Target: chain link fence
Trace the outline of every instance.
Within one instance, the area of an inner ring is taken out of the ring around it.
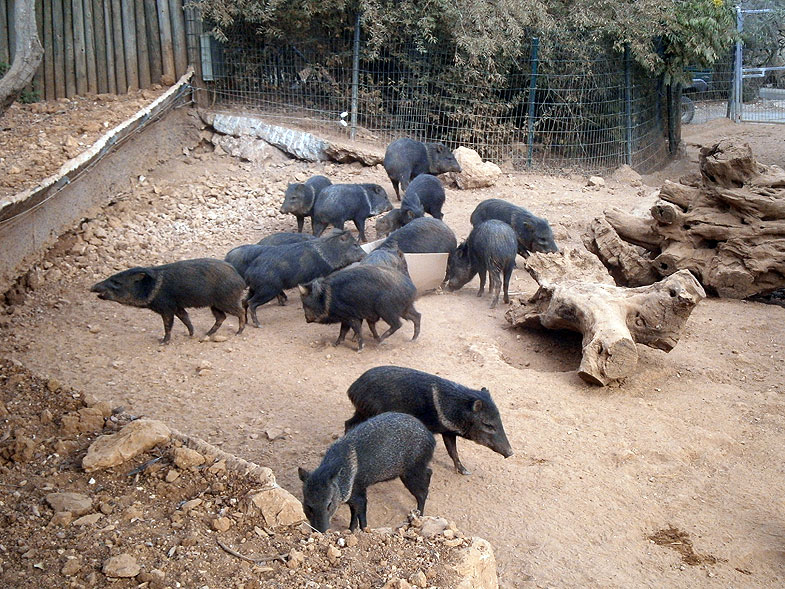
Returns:
[[[252,24],[242,23],[225,30],[227,41],[221,44],[192,22],[189,30],[197,32],[191,41],[199,50],[203,89],[213,110],[259,114],[266,122],[382,144],[404,136],[423,141],[442,141],[452,149],[460,145],[474,149],[484,158],[513,169],[534,168],[545,171],[605,172],[626,163],[643,172],[662,166],[675,148],[673,131],[668,132],[668,122],[678,115],[678,107],[670,109],[661,81],[643,72],[623,54],[599,48],[588,50],[589,57],[575,57],[576,52],[532,40],[513,65],[480,77],[458,64],[454,48],[436,42],[424,49],[411,41],[392,44],[373,52],[364,41],[362,32],[350,27],[326,36],[323,31],[307,31],[294,38],[268,39]]]

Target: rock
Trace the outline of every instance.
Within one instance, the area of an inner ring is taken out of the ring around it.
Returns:
[[[52,526],[60,526],[64,527],[69,525],[73,519],[73,514],[69,511],[59,511],[61,512],[56,512],[50,520],[49,525]]]
[[[597,176],[592,176],[588,179],[587,186],[600,188],[606,186],[606,183],[603,177]]]
[[[285,432],[283,428],[273,426],[266,429],[265,434],[268,440],[272,441],[283,436]]]
[[[103,128],[99,122],[95,121],[89,121],[82,124],[80,129],[82,133],[96,133],[100,132]]]
[[[246,498],[246,515],[256,515],[261,513],[267,527],[273,527],[281,525],[291,525],[306,520],[302,505],[291,493],[278,486],[260,491],[251,491]]]
[[[140,419],[132,422],[115,434],[101,436],[91,444],[82,462],[82,466],[87,473],[100,469],[116,466],[160,444],[166,443],[170,438],[171,433],[168,427],[162,422],[155,420]]]
[[[213,144],[217,147],[221,148],[227,153],[242,160],[257,164],[265,161],[274,157],[279,150],[263,140],[248,136],[236,137],[216,134],[213,139]]]
[[[86,407],[78,410],[79,420],[77,427],[80,432],[89,433],[98,432],[104,429],[104,415],[100,408],[92,407]]]
[[[160,81],[161,85],[166,86],[171,86],[175,83],[175,79],[172,75],[168,74],[164,74],[163,76],[162,74]]]
[[[304,562],[305,558],[303,552],[294,549],[289,550],[289,557],[286,564],[287,568],[292,569],[296,569],[301,566]]]
[[[55,379],[49,379],[47,382],[47,389],[51,392],[55,392],[59,389],[61,388],[61,384]]]
[[[612,179],[616,182],[622,184],[627,184],[634,187],[642,186],[642,176],[628,165],[624,164],[615,170],[612,175]]]
[[[196,466],[203,464],[206,460],[204,456],[198,452],[189,448],[182,447],[174,449],[174,457],[173,461],[176,466],[184,470]]]
[[[54,448],[56,453],[61,456],[66,456],[74,452],[78,447],[78,442],[71,440],[58,440],[55,444]]]
[[[469,189],[493,186],[501,175],[501,170],[497,164],[488,161],[484,162],[477,152],[466,147],[460,146],[453,153],[462,170],[460,173],[456,172],[450,172],[447,177],[451,179],[459,189]]]
[[[52,507],[55,512],[70,512],[75,516],[80,516],[89,512],[92,508],[92,499],[85,495],[78,493],[67,492],[63,493],[48,493],[45,498],[48,504]]]
[[[187,512],[197,507],[203,503],[203,500],[199,498],[196,498],[185,502],[181,507],[182,511]]]
[[[70,413],[61,416],[61,422],[59,430],[60,435],[66,437],[72,436],[79,432],[79,415],[75,413]]]
[[[472,538],[471,545],[461,551],[461,559],[455,570],[461,579],[456,589],[498,589],[498,582],[495,559],[491,545],[486,540],[479,538]]]
[[[348,547],[353,547],[357,545],[358,544],[358,540],[357,536],[353,534],[348,534],[345,539],[347,548]]]
[[[99,513],[95,513],[91,514],[85,515],[73,521],[72,525],[82,527],[80,526],[93,525],[99,521],[103,515]]]
[[[232,524],[232,519],[225,517],[220,517],[212,520],[211,524],[213,529],[219,532],[226,532],[231,528]]]
[[[35,441],[28,437],[20,435],[18,435],[15,439],[11,447],[11,458],[15,463],[28,462],[33,459],[35,451],[36,445]]]
[[[65,576],[73,576],[79,573],[81,569],[81,563],[79,559],[75,558],[69,558],[61,569],[61,573]]]
[[[103,562],[102,571],[107,577],[120,578],[129,578],[134,577],[139,574],[141,568],[134,557],[126,553],[111,557]]]
[[[52,422],[53,416],[50,410],[48,408],[43,410],[39,416],[40,423],[44,425],[49,424]]]
[[[383,585],[382,589],[411,589],[412,586],[404,579],[397,578],[393,578]]]
[[[427,587],[427,577],[423,571],[420,570],[415,573],[409,578],[409,582],[412,586],[423,588]]]
[[[167,472],[165,479],[166,483],[171,483],[175,481],[180,476],[180,472],[176,469],[172,469]]]
[[[422,526],[419,533],[424,537],[429,538],[442,534],[449,526],[449,524],[447,520],[443,518],[430,516],[425,516],[421,518]]]
[[[333,545],[330,545],[327,550],[326,555],[329,562],[333,565],[337,564],[342,554],[340,549]]]

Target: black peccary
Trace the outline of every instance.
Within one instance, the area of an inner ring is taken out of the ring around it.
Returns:
[[[509,303],[508,291],[511,274],[516,265],[515,260],[517,252],[517,237],[515,231],[505,222],[493,219],[479,224],[473,228],[466,241],[459,246],[454,255],[449,258],[447,271],[448,289],[452,291],[459,289],[472,279],[479,272],[480,286],[477,296],[483,296],[487,271],[490,282],[489,292],[493,297],[491,308],[495,308],[498,302],[503,279],[504,302]]]
[[[186,308],[210,307],[216,321],[207,333],[207,337],[216,332],[228,314],[237,316],[239,321],[238,334],[242,332],[246,323],[246,315],[241,303],[242,294],[245,289],[245,282],[231,265],[223,261],[210,258],[201,258],[181,261],[163,265],[147,267],[135,267],[115,274],[93,286],[90,292],[97,292],[100,299],[113,301],[126,305],[150,309],[162,316],[165,332],[161,343],[169,343],[175,315],[179,318],[188,330],[190,337],[195,333]]]
[[[441,220],[426,217],[422,217],[413,220],[391,233],[379,247],[380,249],[397,247],[406,253],[453,253],[458,245],[454,232]]]
[[[350,530],[366,528],[367,488],[372,485],[399,477],[405,486],[417,500],[417,509],[422,515],[428,494],[432,471],[429,466],[435,447],[434,437],[420,421],[410,415],[390,412],[380,415],[363,423],[332,444],[327,450],[319,467],[310,472],[298,467],[298,474],[303,484],[303,509],[312,527],[323,533],[328,529],[332,517],[341,504],[348,503],[351,511]]]
[[[297,218],[298,232],[302,233],[305,217],[312,217],[314,205],[321,191],[332,184],[330,180],[324,176],[320,175],[316,175],[307,180],[305,183],[293,183],[289,184],[285,193],[284,201],[280,209],[281,213],[291,213]]]
[[[257,307],[271,300],[285,290],[310,281],[350,264],[361,260],[365,254],[353,236],[348,231],[338,231],[325,238],[306,241],[299,243],[268,248],[259,254],[248,268],[245,275],[249,290],[247,297],[242,303],[250,311],[254,326],[260,327],[256,312]]]
[[[478,204],[470,218],[471,224],[475,227],[479,224],[490,219],[497,219],[510,225],[516,231],[518,242],[518,253],[525,257],[531,252],[540,252],[545,253],[558,252],[558,248],[554,240],[552,230],[547,220],[536,216],[526,209],[500,199],[488,199]]]
[[[346,220],[352,220],[357,228],[361,241],[366,242],[365,230],[365,220],[370,216],[374,216],[390,210],[392,206],[384,189],[376,184],[336,184],[326,187],[321,193],[314,206],[312,221],[314,235],[320,235],[328,224],[343,230]]]
[[[401,200],[401,194],[398,187],[405,193],[410,181],[418,175],[426,173],[434,175],[449,172],[460,172],[461,168],[454,156],[443,143],[424,143],[408,138],[401,138],[390,143],[386,150],[383,165],[391,181],[399,201]]]
[[[413,341],[417,339],[420,331],[421,314],[414,308],[416,289],[408,275],[390,267],[361,264],[299,286],[306,321],[326,324],[341,323],[340,332],[334,345],[342,344],[349,329],[353,329],[358,341],[358,351],[363,349],[362,321],[366,320],[374,338],[380,342],[401,328],[401,317],[414,323]],[[380,337],[374,327],[380,318],[390,326]]]
[[[376,249],[370,252],[359,264],[364,265],[372,265],[393,268],[409,277],[408,266],[404,254],[399,248],[396,247],[392,248]]]
[[[437,219],[443,219],[442,210],[446,197],[444,188],[440,180],[436,177],[430,174],[420,174],[412,180],[406,189],[400,209],[404,210],[404,204],[408,200],[418,200],[423,210],[423,214],[427,213]]]
[[[280,232],[278,233],[274,233],[263,238],[257,242],[258,245],[273,246],[288,245],[316,239],[316,237],[310,234],[287,232]]]
[[[416,218],[424,217],[425,213],[425,210],[417,194],[411,191],[407,187],[407,190],[403,197],[400,208],[401,214],[401,220],[403,224],[409,223]]]
[[[393,208],[392,210],[382,217],[377,220],[375,227],[378,239],[379,238],[385,237],[405,224],[402,217],[402,212],[400,208]]]
[[[234,248],[227,253],[224,259],[227,263],[231,264],[245,281],[245,274],[248,268],[258,256],[262,252],[272,247],[277,247],[271,245],[245,244]],[[284,306],[288,296],[282,291],[276,294],[279,306]],[[304,240],[299,240],[293,243],[299,242]],[[301,234],[291,234],[295,236]]]
[[[376,415],[390,411],[406,413],[418,418],[434,434],[442,434],[444,443],[457,471],[462,474],[470,474],[460,461],[457,451],[456,436],[460,436],[485,446],[506,457],[512,456],[513,452],[507,439],[498,410],[487,389],[475,390],[435,375],[413,369],[394,366],[379,366],[368,370],[350,385],[347,393],[355,408],[355,414],[344,423],[347,432]]]

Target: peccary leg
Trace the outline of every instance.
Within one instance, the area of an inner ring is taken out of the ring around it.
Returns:
[[[302,233],[303,230],[305,217],[300,215],[296,215],[298,230],[299,233]]]
[[[364,489],[360,491],[356,491],[348,501],[351,513],[350,528],[351,531],[357,530],[358,524],[361,530],[365,529],[367,525],[366,510],[367,512],[367,501],[366,490]]]
[[[477,297],[481,297],[484,293],[486,277],[486,272],[483,268],[483,270],[480,270],[479,274],[480,286],[477,295]]]
[[[493,298],[490,308],[495,308],[497,305],[499,300],[501,287],[501,277],[498,271],[494,269],[488,271],[490,284],[489,289],[489,293],[492,294]]]
[[[216,320],[215,323],[206,334],[208,337],[214,334],[219,328],[222,324],[226,317],[226,313],[219,309],[215,307],[210,307],[211,310]]]
[[[350,419],[345,421],[345,434],[354,427],[360,423],[366,420],[356,412]]]
[[[189,316],[185,309],[180,308],[175,311],[175,314],[180,321],[185,325],[189,333],[189,337],[194,335],[194,329]]]
[[[376,321],[368,320],[367,321],[368,325],[372,335],[375,340],[378,341],[380,340],[378,333],[376,329]]]
[[[268,292],[256,292],[244,301],[244,306],[250,310],[251,318],[256,328],[260,327],[260,325],[256,312],[257,307],[268,302],[278,294],[271,294]]]
[[[401,198],[399,190],[399,182],[396,180],[392,180],[391,178],[391,182],[393,186],[398,201],[401,201]]]
[[[510,265],[509,267],[505,269],[504,274],[503,293],[504,291],[504,303],[509,303],[509,295],[508,293],[510,280],[514,266]]]
[[[417,501],[417,509],[423,516],[425,503],[428,495],[429,487],[432,471],[429,467],[422,468],[423,464],[418,464],[405,473],[400,478],[406,488],[413,494]]]
[[[461,462],[457,452],[456,433],[443,433],[442,435],[445,446],[449,456],[453,460],[456,471],[461,474],[466,475],[472,474],[467,470]]]
[[[414,326],[414,334],[412,338],[412,342],[418,338],[420,332],[421,318],[421,314],[411,305],[403,312],[402,317],[405,319],[413,322]]]
[[[391,326],[380,336],[379,340],[380,342],[384,340],[401,328],[402,324],[399,317],[392,315],[394,316],[383,317],[381,318]]]
[[[279,306],[284,306],[286,302],[288,299],[287,295],[282,291],[276,295]]]
[[[364,340],[362,336],[362,319],[353,319],[348,322],[350,326],[354,332],[357,337],[358,343],[358,352],[362,350],[364,346]]]
[[[233,309],[227,309],[227,313],[238,317],[238,331],[236,332],[238,335],[243,332],[244,329],[247,322],[247,317],[246,310],[239,305],[238,305]]]
[[[359,233],[360,239],[362,243],[367,241],[364,230],[365,226],[365,219],[361,218],[362,219],[354,219],[353,221]]]
[[[321,223],[315,221],[312,217],[312,225],[313,235],[318,237],[319,236],[320,236],[326,227],[326,224]]]
[[[347,334],[350,328],[349,324],[343,321],[341,324],[339,335],[335,341],[333,345],[336,346],[340,345],[344,341]]]
[[[168,344],[171,337],[171,333],[174,321],[174,313],[162,313],[161,316],[163,320],[165,332],[164,337],[160,341],[161,344]]]

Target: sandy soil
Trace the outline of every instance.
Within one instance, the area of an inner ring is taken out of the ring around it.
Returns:
[[[219,332],[226,342],[199,342],[176,323],[171,345],[159,346],[162,325],[158,315],[97,300],[87,289],[114,269],[208,255],[221,257],[234,245],[254,242],[269,232],[295,228],[295,219],[274,214],[287,182],[321,172],[337,181],[378,182],[392,192],[382,169],[278,161],[256,166],[199,152],[178,157],[151,172],[128,199],[103,211],[92,223],[104,237],[91,234],[86,251],[79,243],[48,261],[62,271],[62,280],[48,281],[1,322],[0,355],[18,360],[35,372],[159,419],[245,458],[273,468],[282,486],[300,495],[297,466],[313,467],[352,411],[345,390],[365,369],[387,363],[423,369],[474,387],[488,386],[500,409],[515,455],[507,459],[462,439],[457,445],[471,476],[456,475],[441,443],[437,448],[427,512],[455,521],[464,532],[485,537],[495,546],[501,587],[771,587],[785,584],[785,468],[782,460],[785,426],[785,386],[783,382],[784,308],[754,303],[713,299],[702,302],[690,317],[684,337],[670,354],[642,348],[639,373],[605,389],[584,384],[575,374],[580,358],[580,337],[567,333],[508,330],[503,305],[490,311],[487,300],[474,297],[477,280],[458,292],[427,294],[416,303],[424,318],[421,338],[412,344],[409,324],[382,345],[369,344],[361,354],[350,345],[331,347],[338,326],[306,325],[295,290],[284,308],[269,303],[258,311],[263,326],[235,337],[232,317]],[[695,166],[696,147],[729,135],[751,143],[760,162],[783,164],[783,126],[735,125],[723,122],[686,127],[686,158],[638,184],[609,180],[606,189],[589,189],[583,176],[506,175],[494,189],[446,192],[445,220],[461,239],[468,234],[470,213],[479,201],[493,196],[508,199],[550,219],[560,246],[578,246],[586,224],[608,206],[631,208],[666,178],[675,178]],[[373,527],[399,524],[413,500],[398,481],[374,487],[369,493],[368,521]],[[521,269],[515,271],[512,288],[517,297],[533,295],[537,284]],[[193,324],[201,334],[213,323],[209,312],[193,311]],[[333,526],[348,525],[348,509],[341,508]],[[683,558],[687,537],[699,558]]]

